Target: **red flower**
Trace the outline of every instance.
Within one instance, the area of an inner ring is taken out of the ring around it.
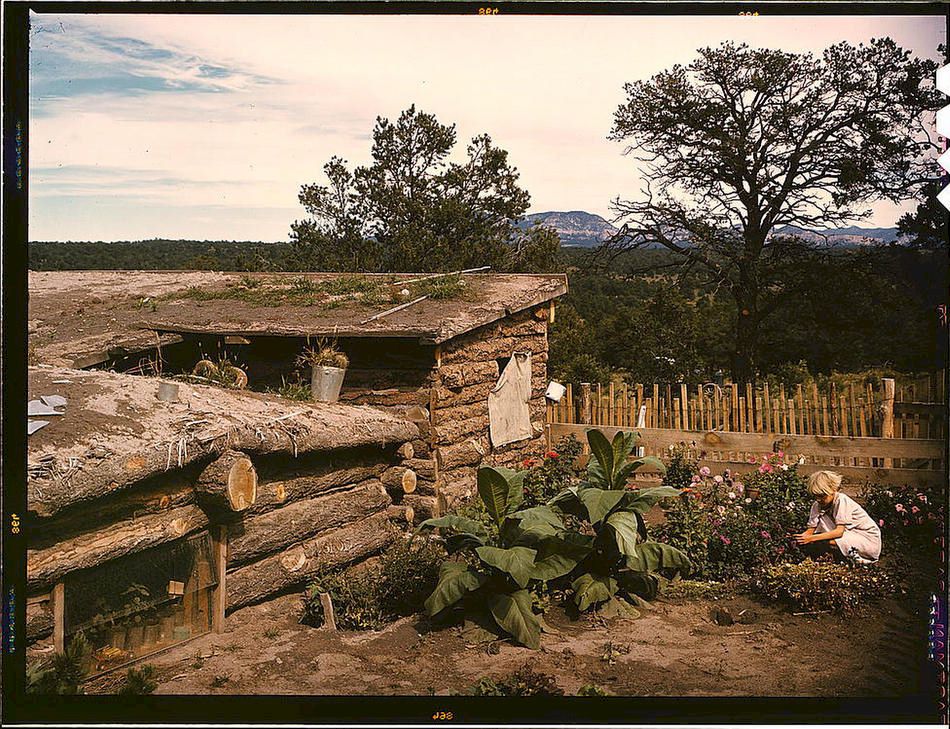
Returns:
[[[551,450],[551,451],[546,452],[545,457],[550,458],[558,458],[559,454],[555,451]]]

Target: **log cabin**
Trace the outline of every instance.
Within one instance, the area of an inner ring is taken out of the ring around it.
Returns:
[[[22,524],[27,537],[27,644],[51,636],[58,651],[81,631],[92,647],[93,672],[109,670],[211,631],[221,631],[227,612],[302,588],[317,572],[354,565],[382,551],[395,537],[395,524],[413,519],[406,506],[395,506],[384,482],[390,472],[409,473],[409,444],[419,438],[419,428],[401,415],[358,404],[297,402],[271,395],[119,373],[39,365],[29,367],[29,398],[55,404],[31,423],[46,422],[28,437],[27,515]]]
[[[274,390],[294,378],[306,377],[295,363],[299,354],[316,339],[330,336],[350,359],[340,398],[341,403],[369,405],[401,414],[416,425],[420,434],[404,446],[405,463],[381,476],[397,506],[411,508],[416,521],[439,514],[474,494],[476,468],[483,464],[514,466],[543,452],[549,326],[554,318],[556,299],[568,291],[564,274],[469,274],[450,277],[419,274],[245,273],[131,271],[30,272],[30,329],[32,361],[68,367],[111,369],[124,372],[186,373],[202,358],[228,358],[246,373],[250,390]]]

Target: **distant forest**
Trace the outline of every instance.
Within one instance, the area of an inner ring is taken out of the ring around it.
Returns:
[[[720,369],[728,374],[735,316],[733,298],[709,285],[698,275],[675,276],[635,273],[638,269],[674,260],[664,251],[628,251],[606,265],[590,250],[562,249],[555,269],[570,274],[570,293],[561,301],[551,333],[551,375],[563,381],[606,381],[617,374],[631,382],[708,382]],[[842,250],[813,262],[804,283],[768,319],[768,335],[756,358],[760,375],[793,384],[813,375],[881,368],[902,372],[926,372],[946,366],[946,341],[941,339],[936,307],[944,301],[948,278],[947,249],[924,250],[892,245]],[[293,253],[291,243],[153,240],[138,242],[41,242],[29,244],[29,263],[31,270],[132,269],[162,270],[285,271]]]

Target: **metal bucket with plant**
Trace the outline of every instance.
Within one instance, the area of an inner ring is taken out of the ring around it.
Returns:
[[[316,341],[315,346],[307,346],[298,357],[298,366],[311,368],[311,391],[313,400],[324,402],[336,402],[339,397],[349,360],[346,354],[339,349],[335,341],[322,339]]]

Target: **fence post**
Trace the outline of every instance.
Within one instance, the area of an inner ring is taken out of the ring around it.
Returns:
[[[587,425],[591,425],[592,414],[591,383],[581,383],[581,401],[580,405],[581,413],[581,423]]]
[[[882,416],[882,438],[894,438],[894,410],[895,388],[895,380],[891,378],[882,378],[882,404],[881,408]],[[889,458],[884,458],[884,468],[893,468],[893,459]]]

